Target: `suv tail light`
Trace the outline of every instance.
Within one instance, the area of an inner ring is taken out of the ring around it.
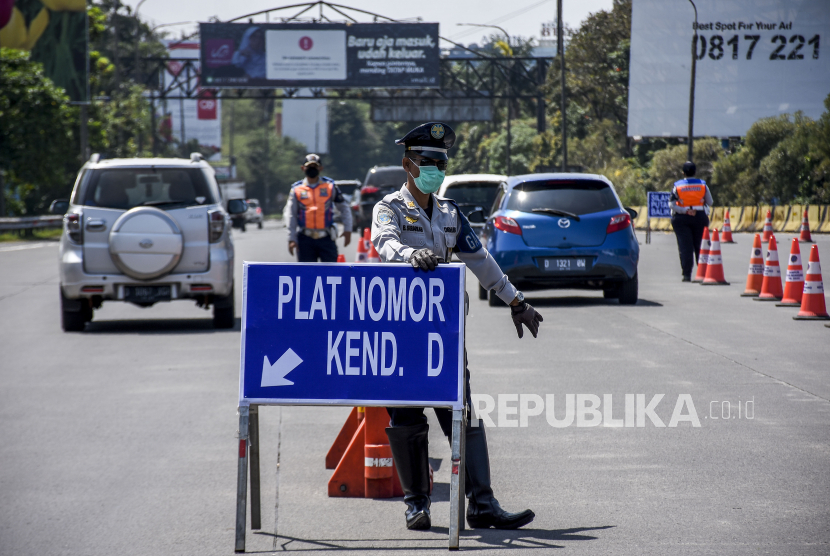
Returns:
[[[81,244],[83,240],[81,221],[82,221],[82,213],[67,213],[64,217],[64,222],[68,237],[74,243]]]
[[[610,221],[607,228],[606,233],[609,234],[621,230],[625,229],[630,226],[631,222],[630,219],[630,215],[626,213],[611,217]]]
[[[260,215],[262,214],[262,210],[261,207],[257,207],[256,209],[256,213]]]
[[[379,192],[379,188],[374,186],[364,186],[361,190],[362,195],[363,194],[371,194]]]
[[[505,232],[518,235],[522,235],[521,229],[517,222],[513,219],[508,217],[501,216],[497,216],[494,220],[494,224],[495,228]]]
[[[218,242],[224,232],[226,224],[226,220],[225,213],[220,210],[213,210],[208,211],[209,227],[210,242],[214,243]]]

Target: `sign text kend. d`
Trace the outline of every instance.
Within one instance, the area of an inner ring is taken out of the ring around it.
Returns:
[[[232,23],[201,23],[200,27],[203,86],[210,88],[306,87],[349,88],[358,87],[439,88],[439,40],[437,23],[374,23],[358,24],[320,23],[262,24]]]
[[[436,271],[427,273],[402,264],[348,265],[341,264],[245,263],[244,267],[244,297],[240,384],[240,404],[383,406],[423,406],[460,408],[462,404],[464,305],[465,274],[463,264],[441,265]]]

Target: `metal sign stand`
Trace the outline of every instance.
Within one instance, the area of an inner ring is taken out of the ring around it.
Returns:
[[[239,423],[239,432],[237,494],[235,538],[235,553],[244,553],[246,544],[248,480],[248,469],[250,464],[251,518],[251,529],[256,530],[261,529],[260,473],[258,412],[258,405],[242,406],[238,407]],[[466,430],[467,420],[466,409],[453,410],[451,449],[452,470],[450,485],[450,507],[449,550],[459,550],[460,531],[464,530],[465,516],[465,470]]]
[[[651,242],[651,233],[650,220],[650,216],[647,217],[646,239],[646,244],[650,244]]]

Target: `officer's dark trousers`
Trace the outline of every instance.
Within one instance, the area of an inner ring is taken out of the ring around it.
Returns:
[[[699,260],[700,247],[704,230],[709,224],[709,220],[704,211],[697,211],[694,216],[683,214],[672,214],[671,223],[676,235],[682,272],[683,276],[691,277],[695,262]]]
[[[297,247],[298,262],[318,262],[336,262],[338,253],[336,243],[329,237],[325,237],[318,239],[314,239],[301,233],[298,236],[298,249]]]
[[[400,427],[416,425],[427,424],[427,418],[422,407],[403,407],[399,408],[386,408],[391,418],[390,423],[390,427]],[[445,408],[434,408],[435,414],[444,433],[447,437],[451,437],[452,427],[452,410]],[[466,396],[468,411],[468,416],[472,417],[470,410],[470,398],[471,392],[469,378],[469,370],[465,367],[465,378]],[[466,353],[465,355],[465,364],[466,362]]]

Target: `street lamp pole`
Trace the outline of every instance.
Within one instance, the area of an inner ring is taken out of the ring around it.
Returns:
[[[139,9],[146,0],[141,0],[136,6],[133,13],[136,28],[135,51],[135,58],[134,71],[136,82],[140,77],[140,49],[139,49],[141,33],[140,22],[138,15]],[[143,149],[143,140],[144,136],[142,132],[138,132],[138,156],[141,156]]]
[[[511,63],[507,81],[507,118],[506,122],[507,126],[506,161],[506,174],[511,175],[511,144],[512,140],[511,127],[511,115],[512,93],[511,79],[512,73],[512,61]],[[506,36],[508,49],[510,47],[510,35],[501,26],[486,24],[464,23],[459,23],[456,25],[465,26],[488,27],[498,29]],[[509,53],[512,57],[512,48]]]
[[[692,55],[691,66],[691,75],[689,105],[688,130],[688,142],[687,161],[693,161],[693,137],[694,115],[695,93],[697,49],[698,37],[697,31],[698,27],[698,16],[696,6],[692,0],[688,0],[693,6],[695,14],[694,33],[691,51]]]

